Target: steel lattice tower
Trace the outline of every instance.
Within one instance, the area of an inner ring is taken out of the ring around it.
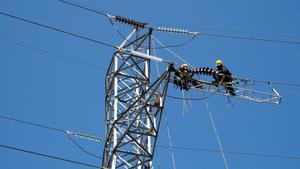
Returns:
[[[153,83],[150,77],[151,47],[151,39],[152,29],[141,29],[135,28],[128,36],[120,46],[119,49],[114,52],[106,76],[106,87],[105,85],[106,98],[105,102],[106,108],[106,141],[104,147],[102,168],[108,168],[112,169],[119,168],[153,168],[152,162],[162,114],[164,103],[169,81],[170,71],[166,71],[157,79]]]

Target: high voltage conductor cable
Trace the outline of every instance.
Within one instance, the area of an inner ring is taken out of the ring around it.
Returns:
[[[6,116],[0,115],[0,119],[3,119],[12,121],[29,125],[37,127],[54,131],[69,134],[67,135],[72,135],[79,138],[95,141],[100,142],[100,141],[102,142],[103,140],[101,138],[97,137],[82,133],[69,131],[68,130],[64,130],[59,128],[52,127],[40,124],[26,121],[17,119],[15,118],[8,117]]]
[[[71,136],[74,136],[79,138],[88,140],[97,141],[97,142],[104,141],[100,138],[96,138],[96,137],[81,133],[76,132],[72,132],[70,131],[57,128],[44,125],[35,123],[29,122],[26,121],[13,118],[1,115],[0,114],[0,119],[3,119],[12,121],[20,123],[37,127],[50,130],[57,132],[63,133],[67,135],[72,142],[73,143],[81,150],[85,153],[92,156],[97,158],[99,159],[103,159],[103,158],[98,156],[94,154],[89,152],[86,150],[75,141]]]
[[[50,155],[42,153],[36,152],[29,150],[22,149],[14,147],[1,144],[0,143],[0,147],[3,148],[9,149],[12,150],[21,152],[30,154],[43,157],[56,160],[62,161],[75,164],[85,166],[85,167],[98,168],[98,169],[101,167],[99,166],[94,165],[81,162],[73,160],[67,159],[60,157]]]
[[[276,85],[280,85],[291,86],[300,87],[300,83],[294,83],[280,82],[265,82],[268,83],[275,84]]]
[[[294,160],[300,160],[300,157],[295,156],[279,155],[274,154],[256,153],[244,152],[236,151],[232,151],[224,150],[224,153],[228,154],[237,155],[243,155],[257,157],[262,157],[283,159]],[[175,146],[174,144],[173,148],[179,150],[195,151],[202,152],[208,152],[221,153],[221,151],[220,150],[204,148],[189,147],[185,146]],[[164,148],[169,148],[169,146],[167,145],[156,145],[157,147]]]
[[[104,12],[102,12],[97,9],[90,9],[92,8],[78,2],[76,2],[69,0],[68,1],[62,0],[57,0],[59,1],[66,4],[80,8],[86,10],[99,14],[104,16],[109,17],[109,14],[108,14]]]
[[[3,119],[13,121],[20,123],[21,123],[37,127],[46,129],[58,132],[65,133],[65,130],[61,129],[48,126],[40,124],[29,122],[13,118],[1,115],[0,114],[0,118]]]
[[[199,33],[197,32],[193,32],[189,31],[186,29],[175,28],[165,27],[161,27],[153,28],[149,26],[147,26],[147,23],[143,22],[136,21],[122,16],[116,16],[106,13],[102,12],[98,9],[91,9],[93,8],[86,6],[88,5],[81,4],[77,2],[72,1],[58,0],[59,1],[67,4],[73,6],[89,11],[106,16],[109,20],[113,27],[120,36],[124,39],[129,42],[131,42],[130,40],[126,39],[126,38],[116,26],[114,22],[113,23],[113,19],[117,22],[132,26],[139,29],[140,28],[144,28],[146,27],[150,29],[154,30],[158,32],[164,32],[178,34],[188,35],[192,35],[192,38],[184,42],[178,44],[168,45],[164,47],[155,47],[157,48],[152,47],[151,49],[163,49],[167,47],[171,48],[176,47],[178,47],[186,45],[192,41]]]
[[[125,17],[116,15],[117,16],[111,15],[107,13],[102,12],[97,9],[91,9],[91,7],[89,7],[83,4],[81,4],[77,2],[72,1],[58,0],[59,1],[70,5],[73,6],[86,10],[99,14],[100,14],[109,18],[115,19],[115,20],[124,24],[131,25],[129,26],[134,26],[136,28],[144,28],[147,24],[148,23],[140,22],[136,21]]]
[[[180,97],[169,95],[167,95],[167,97],[178,100],[185,100],[198,101],[207,99],[212,96],[212,95],[216,93],[217,89],[216,91],[211,93],[207,96],[200,98],[192,98]]]
[[[21,47],[29,49],[42,53],[53,56],[57,57],[71,61],[75,63],[77,63],[92,67],[102,70],[104,70],[104,68],[102,67],[96,66],[98,65],[91,64],[87,62],[64,56],[63,55],[52,52],[51,52],[47,50],[42,49],[27,45],[27,44],[22,43],[15,41],[10,40],[0,37],[0,41],[11,44]]]
[[[53,27],[43,24],[30,20],[13,15],[6,13],[0,11],[0,15],[1,15],[18,20],[35,25],[51,30],[62,33],[75,37],[86,40],[92,42],[109,47],[111,47],[117,49],[117,47],[113,45],[103,42],[98,40],[92,39],[91,38],[80,35],[70,32],[68,32],[64,30]]]
[[[245,40],[260,41],[269,42],[278,43],[291,44],[300,45],[300,41],[291,41],[283,40],[273,39],[259,38],[247,36],[240,36],[228,35],[222,34],[206,33],[199,33],[199,35],[209,36],[214,37],[229,38],[234,39],[241,39]]]
[[[57,0],[59,1],[76,7],[89,11],[105,16],[109,18],[112,18],[119,22],[139,28],[144,28],[148,23],[143,22],[139,22],[125,17],[116,15],[116,16],[103,12],[102,12],[98,9],[92,9],[92,7],[88,7],[87,5],[76,2],[69,0],[70,1],[62,0]],[[160,27],[160,26],[156,28],[152,28],[153,30],[161,32],[165,32],[178,34],[182,34],[193,35],[193,37],[194,37],[200,33],[198,32],[193,32],[189,31],[186,29],[175,28],[165,27]]]
[[[66,132],[70,134],[70,136],[74,136],[80,138],[89,140],[97,142],[103,142],[103,139],[99,137],[76,132],[72,132],[70,131],[44,125],[30,122],[9,117],[0,115],[0,118],[25,124],[30,125],[36,126],[37,127],[41,127],[45,129],[48,129],[56,131]],[[300,157],[296,156],[280,155],[276,154],[256,153],[244,152],[238,151],[234,151],[224,150],[224,153],[236,155],[244,155],[258,157],[265,157],[283,159],[296,160],[300,160]],[[179,146],[173,145],[172,147],[173,149],[182,150],[187,150],[203,152],[213,152],[220,153],[221,151],[219,150],[202,148],[183,146]],[[157,147],[166,148],[170,148],[170,146],[169,145],[165,145],[157,144]]]
[[[163,26],[159,26],[156,28],[153,29],[160,32],[166,32],[178,34],[190,34],[194,36],[199,35],[214,37],[224,38],[237,39],[248,40],[257,41],[261,41],[275,43],[292,44],[299,45],[300,43],[300,41],[292,41],[286,40],[272,39],[256,37],[244,36],[239,36],[223,34],[211,33],[207,33],[199,31],[193,32],[186,30],[188,29],[184,29],[172,28]],[[84,6],[83,4],[79,5],[71,2],[69,1],[61,0],[57,0],[59,1],[87,10],[93,12],[106,16],[108,16],[110,15],[105,13],[98,11],[100,10],[91,9],[91,7]],[[171,45],[168,47],[176,47],[184,45],[184,43],[181,45]]]
[[[284,82],[277,82],[267,81],[257,80],[249,79],[235,78],[238,79],[243,80],[249,82],[253,82],[253,83],[257,82],[260,83],[264,83],[276,85],[280,85],[284,86],[282,85],[289,86],[300,87],[300,83],[296,83]]]
[[[86,150],[72,138],[71,135],[68,135],[69,139],[81,150],[87,154],[94,157],[98,159],[103,159],[103,158],[97,155]]]

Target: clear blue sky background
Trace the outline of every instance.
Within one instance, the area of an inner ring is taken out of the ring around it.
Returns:
[[[104,137],[104,76],[114,49],[5,17],[0,15],[0,114],[11,117],[73,131],[78,131]],[[236,0],[222,1],[216,0],[186,1],[115,1],[80,0],[76,1],[115,14],[158,25],[172,25],[200,32],[271,38],[286,40],[300,41],[300,23],[299,2],[295,0],[258,0],[244,1]],[[227,97],[213,96],[208,100],[224,149],[230,151],[271,154],[300,157],[299,133],[300,123],[299,104],[300,88],[288,86],[275,86],[283,97],[282,105],[260,104],[233,99],[234,108],[227,109]],[[172,49],[195,66],[206,66],[213,67],[215,60],[220,58],[236,76],[263,80],[293,82],[299,82],[300,45],[285,44],[201,36],[186,46]],[[39,0],[16,1],[2,0],[0,4],[0,11],[29,19],[112,44],[120,44],[121,38],[103,16],[73,7],[54,0],[37,1]],[[82,152],[64,134],[0,119],[0,144],[12,146],[93,164],[100,165],[101,161]],[[188,112],[182,113],[182,101],[167,99],[166,110],[173,144],[177,146],[193,147],[218,150],[218,144],[203,101],[192,101]],[[49,159],[0,148],[0,169],[39,168],[49,169],[58,168],[87,168],[82,166]],[[300,169],[300,160],[225,154],[230,169]],[[220,153],[183,150],[174,149],[174,153],[177,169],[191,168],[222,169],[224,165]],[[157,148],[158,155],[155,159],[155,168],[173,168],[169,149]],[[13,41],[102,67],[104,70],[99,69],[9,43],[5,40]],[[76,139],[86,150],[102,156],[102,144]],[[172,44],[185,39],[181,36],[156,34],[155,36],[166,44]],[[166,122],[163,120],[158,143],[162,145],[168,145]],[[160,49],[160,56],[174,59],[178,64],[182,62]],[[179,96],[182,94],[170,85],[170,93]],[[202,97],[199,93],[191,92],[190,97]]]

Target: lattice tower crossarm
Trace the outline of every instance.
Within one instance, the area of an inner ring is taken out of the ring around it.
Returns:
[[[106,137],[103,154],[102,168],[108,168],[112,169],[121,168],[153,168],[152,162],[162,114],[166,94],[170,77],[170,71],[168,70],[152,83],[150,79],[150,62],[149,58],[141,57],[140,52],[150,56],[151,52],[151,30],[139,36],[135,29],[120,46],[123,50],[117,50],[113,56],[108,70],[106,76],[106,98],[105,102],[106,112]],[[138,53],[132,52],[132,46]],[[135,36],[133,40],[131,38]]]

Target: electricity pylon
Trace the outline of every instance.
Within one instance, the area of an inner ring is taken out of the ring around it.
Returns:
[[[105,121],[106,125],[106,138],[104,147],[102,168],[116,169],[117,168],[136,168],[140,169],[149,168],[153,168],[152,161],[159,129],[164,103],[169,81],[170,71],[167,71],[152,83],[150,75],[150,64],[151,60],[162,61],[161,59],[151,55],[151,39],[152,29],[143,30],[136,27],[114,53],[111,60],[106,76],[106,83],[105,88],[106,96],[105,101],[106,117]]]
[[[105,142],[104,146],[102,168],[107,169],[125,168],[150,169],[154,168],[152,162],[159,130],[166,95],[170,79],[173,78],[172,82],[181,87],[180,90],[196,89],[207,93],[224,95],[224,96],[262,103],[271,103],[280,104],[281,97],[277,91],[269,84],[273,92],[263,92],[259,90],[249,89],[254,83],[249,85],[249,80],[245,79],[235,78],[234,82],[226,82],[214,83],[192,78],[175,68],[173,63],[165,61],[157,56],[153,56],[151,52],[152,32],[154,29],[148,26],[144,23],[139,22],[119,16],[108,16],[112,22],[112,19],[134,27],[133,29],[113,54],[106,76],[105,91],[106,92],[105,103],[106,119],[105,117],[106,129]],[[168,63],[169,67],[161,76],[154,80],[150,75],[150,61],[164,62]],[[194,37],[200,33],[192,32],[182,29],[176,29],[159,27],[154,31],[163,32],[192,35]],[[225,76],[215,72],[210,68],[194,70],[199,74],[214,75]],[[228,86],[234,89],[236,95],[230,95],[227,90]]]

